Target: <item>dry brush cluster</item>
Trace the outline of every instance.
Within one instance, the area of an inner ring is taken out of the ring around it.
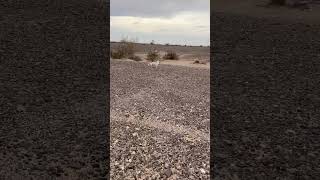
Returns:
[[[111,57],[114,59],[121,59],[126,58],[131,59],[137,61],[142,61],[142,60],[139,56],[135,55],[135,45],[136,41],[134,40],[130,40],[127,38],[123,38],[125,39],[122,39],[118,46],[113,50],[111,52]]]

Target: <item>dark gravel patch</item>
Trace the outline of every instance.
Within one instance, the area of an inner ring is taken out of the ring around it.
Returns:
[[[106,6],[93,1],[78,0],[60,1],[39,1],[32,0],[28,1],[4,1],[0,3],[0,85],[0,179],[50,179],[55,178],[78,179],[106,178],[108,170],[108,127],[106,109],[108,109],[107,100],[107,74],[108,70],[105,55],[108,37],[106,13]]]
[[[211,66],[212,72],[211,80],[212,88],[211,94],[212,100],[211,108],[212,116],[212,155],[213,161],[212,172],[216,179],[223,178],[237,177],[241,179],[260,179],[266,177],[270,179],[318,179],[320,170],[319,166],[320,162],[319,153],[320,93],[319,89],[320,79],[320,26],[315,24],[289,23],[275,19],[257,18],[220,13],[213,13],[211,24],[213,28],[212,33],[214,60]]]

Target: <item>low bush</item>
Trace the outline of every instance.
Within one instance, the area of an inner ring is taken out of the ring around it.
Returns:
[[[131,41],[127,39],[123,39],[115,49],[111,51],[111,58],[116,59],[121,59],[126,58],[133,57],[135,53],[135,48],[134,41]]]
[[[114,59],[120,59],[124,58],[124,55],[121,51],[113,50],[111,52],[111,58]]]
[[[194,64],[207,64],[207,61],[205,60],[196,60],[195,59]]]
[[[167,51],[165,55],[164,54],[163,59],[172,60],[178,60],[179,58],[178,54],[176,52],[172,51]]]
[[[135,61],[142,61],[142,58],[139,56],[135,55],[128,58],[131,59]]]
[[[156,50],[152,50],[148,52],[147,56],[147,60],[154,62],[154,61],[159,60],[160,55],[158,51]]]

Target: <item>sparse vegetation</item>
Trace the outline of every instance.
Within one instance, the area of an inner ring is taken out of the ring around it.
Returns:
[[[119,44],[119,46],[113,50],[111,52],[111,57],[114,59],[121,59],[125,58],[134,57],[135,55],[135,47],[134,43],[136,43],[136,41],[134,40],[130,40],[127,38],[123,38]]]
[[[167,51],[165,55],[164,54],[163,59],[172,60],[178,60],[179,58],[178,54],[176,52],[172,51]]]
[[[199,60],[197,58],[194,62],[194,64],[207,64],[207,61],[203,60]]]
[[[135,55],[128,58],[131,59],[135,61],[142,61],[142,58],[139,56]]]
[[[160,56],[159,52],[156,50],[152,50],[148,52],[147,56],[147,60],[154,62],[154,61],[159,60]]]
[[[122,51],[112,50],[111,53],[111,58],[114,59],[120,59],[124,58],[124,53],[123,55]]]

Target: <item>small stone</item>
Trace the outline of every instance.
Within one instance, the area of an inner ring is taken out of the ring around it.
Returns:
[[[168,168],[169,166],[168,162],[167,164],[166,162],[164,165],[165,168]]]
[[[25,107],[21,105],[17,105],[17,111],[22,112],[26,111]]]
[[[287,130],[286,131],[287,134],[292,134],[293,135],[297,133],[293,130],[289,129]]]
[[[203,168],[200,168],[200,172],[203,174],[207,173],[206,172]]]
[[[194,174],[194,170],[195,169],[191,168],[187,171],[191,174]]]
[[[169,177],[173,174],[172,173],[170,169],[166,169],[164,172],[164,174],[168,177]]]
[[[178,178],[179,177],[175,174],[174,174],[167,179],[169,180],[177,180]]]
[[[132,134],[134,137],[138,136],[138,133],[136,132]]]
[[[178,171],[174,168],[170,168],[171,172],[174,174],[178,173],[176,172]]]

